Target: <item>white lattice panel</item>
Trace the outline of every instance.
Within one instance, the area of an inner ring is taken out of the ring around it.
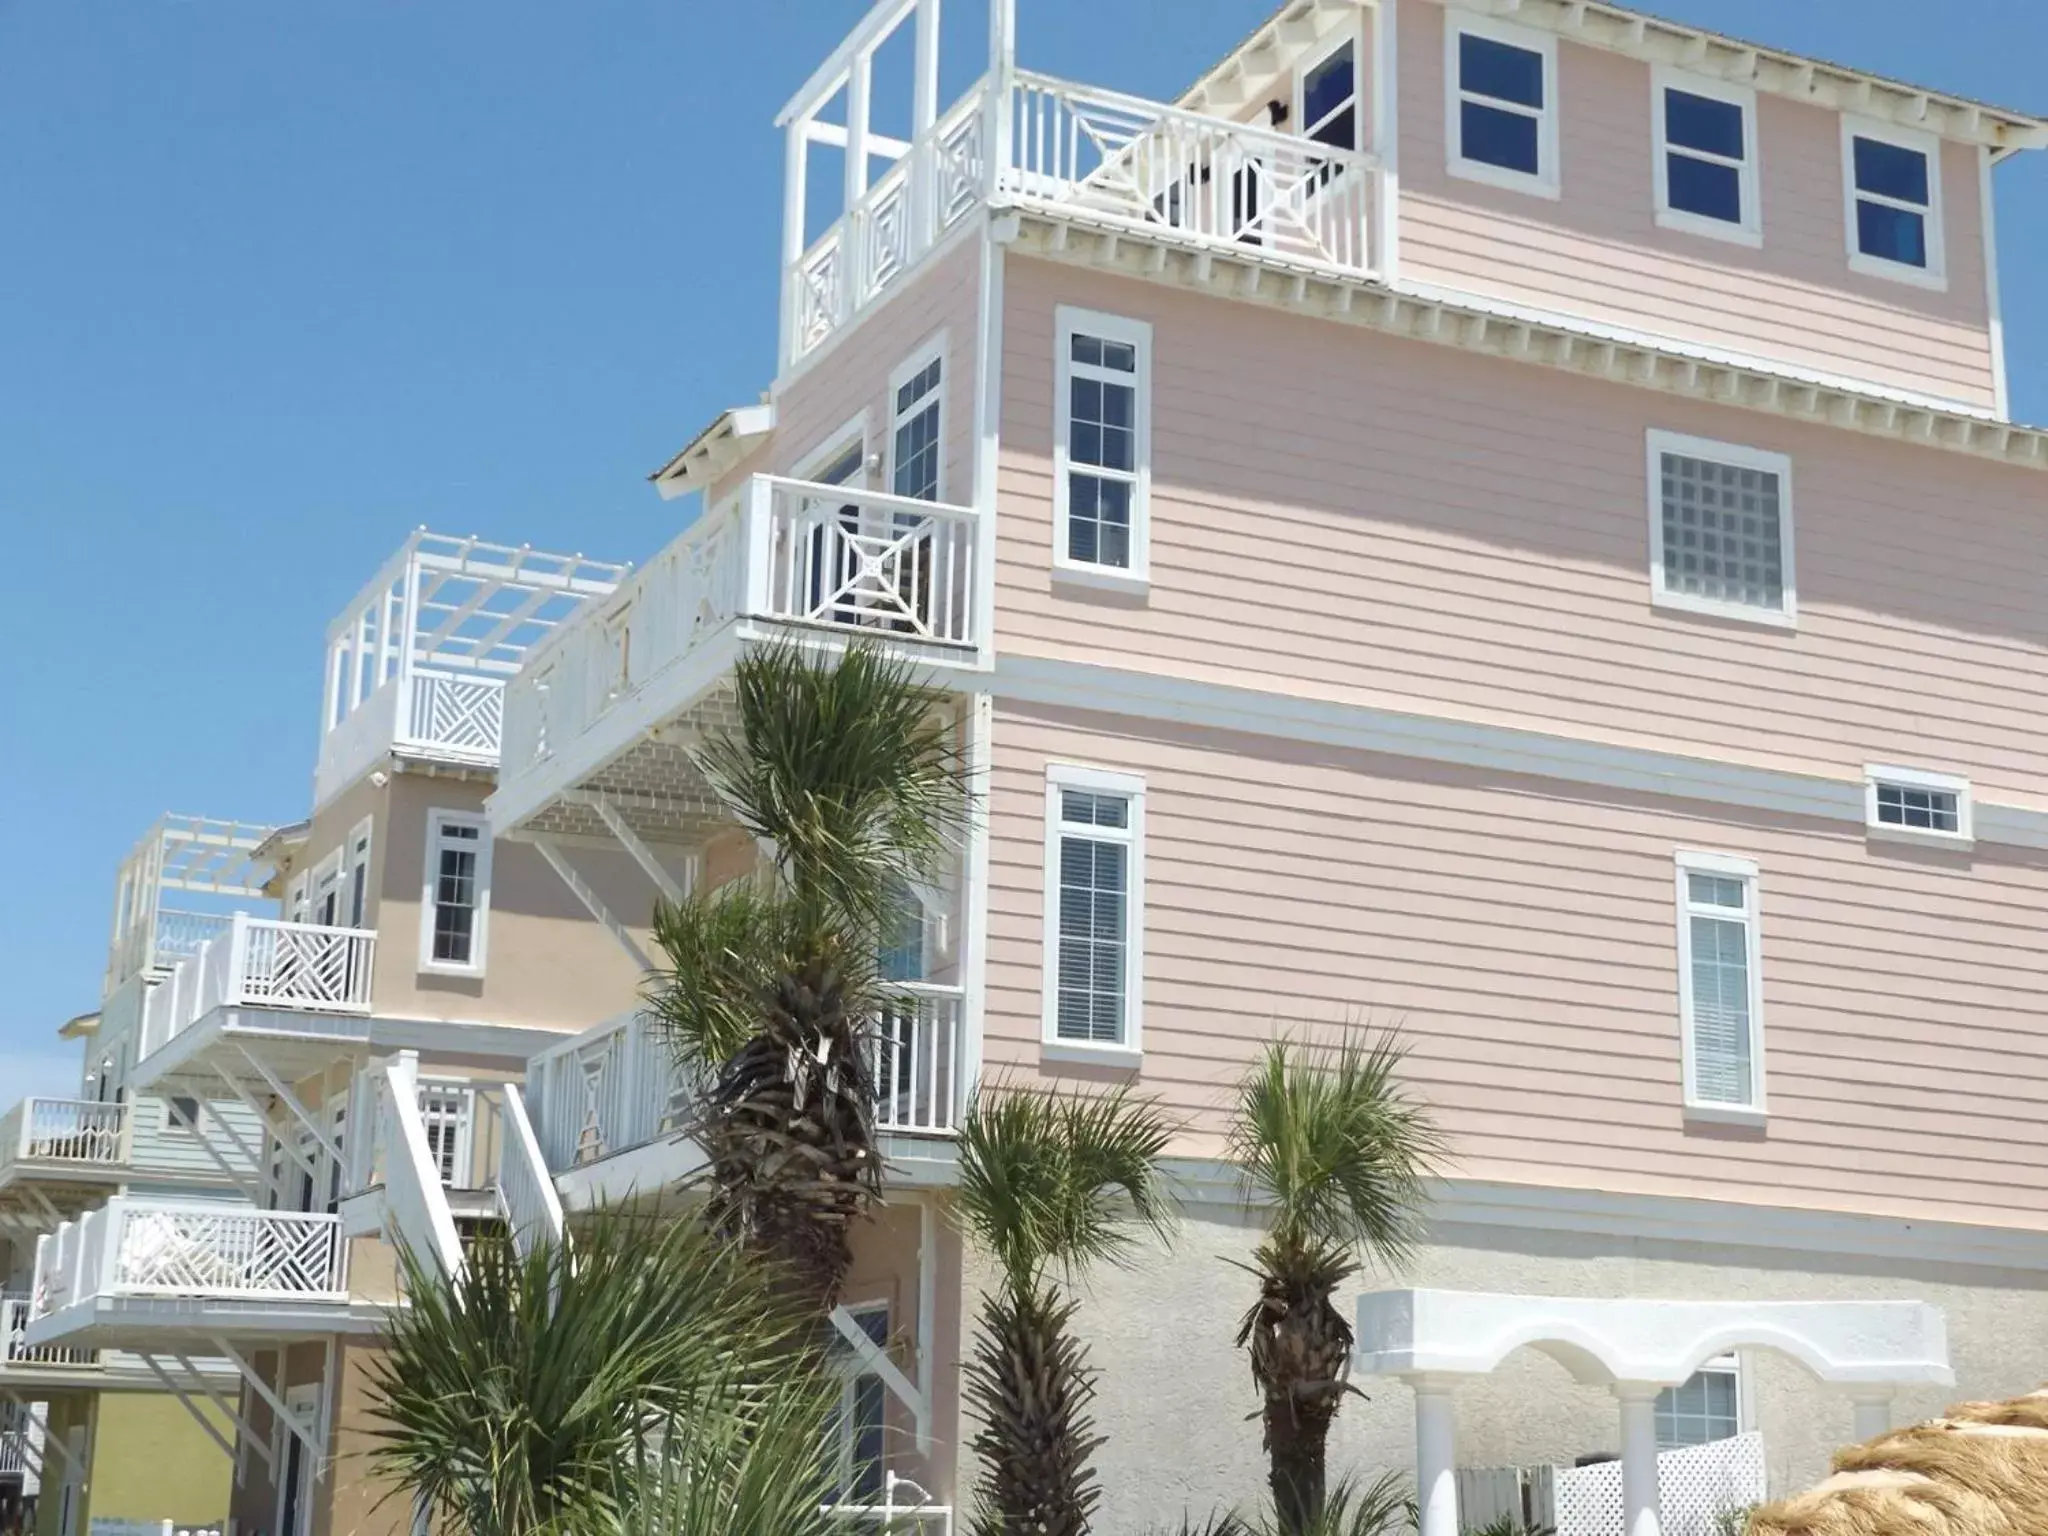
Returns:
[[[1752,1432],[1717,1442],[1665,1452],[1658,1457],[1661,1522],[1665,1536],[1717,1536],[1719,1518],[1724,1512],[1756,1505],[1766,1497],[1762,1435]],[[1557,1536],[1623,1536],[1621,1463],[1615,1461],[1584,1468],[1558,1469],[1554,1477]]]
[[[320,1214],[223,1210],[217,1213],[194,1208],[111,1207],[123,1218],[114,1278],[116,1289],[153,1293],[326,1295],[340,1290],[338,1218]]]

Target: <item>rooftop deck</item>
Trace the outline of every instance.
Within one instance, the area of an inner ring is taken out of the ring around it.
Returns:
[[[131,1114],[124,1104],[31,1097],[20,1101],[0,1119],[0,1215],[41,1228],[87,1204],[95,1203],[127,1177],[131,1160]]]
[[[196,896],[204,900],[262,899],[265,872],[258,853],[277,829],[266,825],[174,813],[166,815],[139,840],[117,871],[115,906],[103,995],[109,998],[133,977],[150,975],[191,956],[227,926],[227,912],[166,905],[166,895]]]

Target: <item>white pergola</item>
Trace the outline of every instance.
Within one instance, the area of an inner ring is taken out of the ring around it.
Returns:
[[[1943,1313],[1925,1303],[1886,1301],[1772,1302],[1589,1299],[1408,1289],[1370,1294],[1360,1301],[1357,1352],[1361,1370],[1403,1378],[1415,1391],[1420,1536],[1458,1536],[1455,1388],[1460,1380],[1490,1375],[1514,1351],[1531,1347],[1561,1363],[1581,1384],[1607,1386],[1619,1402],[1625,1536],[1660,1536],[1655,1401],[1664,1389],[1684,1383],[1703,1363],[1738,1347],[1768,1347],[1798,1360],[1819,1381],[1842,1388],[1854,1401],[1856,1434],[1863,1439],[1889,1428],[1892,1396],[1900,1386],[1952,1385]]]

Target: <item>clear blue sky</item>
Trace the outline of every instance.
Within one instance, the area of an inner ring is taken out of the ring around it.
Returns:
[[[69,1090],[77,1057],[51,1033],[65,1016],[96,1005],[113,870],[128,846],[163,809],[285,821],[308,807],[324,624],[411,526],[641,561],[672,536],[683,510],[660,503],[642,478],[722,407],[750,400],[770,376],[781,155],[772,115],[865,7],[854,0],[69,0],[0,0],[0,560],[0,781],[7,873],[0,881],[0,1106],[35,1087]],[[2012,107],[2048,110],[2048,4],[2025,0],[1661,0],[1667,15]],[[1263,0],[1018,0],[1024,63],[1144,95],[1172,95],[1266,15]],[[2003,264],[2016,415],[2048,421],[2048,296],[2035,280],[2048,239],[2048,156],[2027,156],[2000,172]],[[950,0],[978,47],[976,0]]]

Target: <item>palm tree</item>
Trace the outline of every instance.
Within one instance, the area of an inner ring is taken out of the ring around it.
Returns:
[[[1056,1271],[1069,1280],[1094,1262],[1121,1264],[1132,1258],[1142,1232],[1168,1233],[1172,1208],[1158,1163],[1173,1131],[1155,1103],[1121,1088],[1101,1096],[1008,1089],[978,1094],[961,1131],[956,1215],[965,1229],[995,1260],[1000,1283],[981,1298],[974,1353],[964,1369],[963,1395],[983,1423],[971,1444],[982,1463],[976,1496],[987,1536],[1080,1536],[1100,1495],[1089,1459],[1100,1444],[1087,1414],[1095,1377],[1072,1326],[1077,1305],[1052,1278]]]
[[[448,1526],[469,1536],[527,1536],[571,1516],[610,1519],[620,1514],[628,1485],[681,1446],[732,1446],[802,1410],[814,1390],[821,1405],[809,1446],[815,1459],[825,1423],[813,1321],[780,1302],[762,1268],[693,1222],[667,1223],[602,1212],[576,1233],[573,1264],[566,1246],[542,1244],[522,1259],[502,1230],[481,1232],[452,1280],[404,1254],[407,1304],[391,1312],[386,1350],[370,1366],[371,1462]]]
[[[657,908],[654,932],[670,963],[650,999],[679,1059],[700,1085],[693,1129],[709,1163],[707,1217],[715,1229],[778,1261],[801,1292],[822,1309],[835,1305],[850,1262],[849,1232],[880,1199],[881,1171],[874,1126],[878,1018],[906,1006],[879,972],[880,941],[908,890],[938,874],[971,810],[968,778],[954,729],[912,671],[870,642],[852,644],[836,662],[786,642],[754,648],[735,667],[735,727],[708,738],[694,761],[731,815],[767,851],[773,879],[733,884]]]
[[[1390,1034],[1367,1041],[1353,1037],[1334,1048],[1299,1047],[1283,1040],[1269,1044],[1240,1086],[1228,1152],[1241,1173],[1250,1203],[1267,1217],[1268,1229],[1249,1266],[1259,1281],[1259,1297],[1243,1317],[1238,1337],[1261,1395],[1270,1485],[1281,1530],[1292,1533],[1313,1530],[1326,1504],[1326,1457],[1328,1432],[1347,1392],[1354,1340],[1352,1325],[1332,1298],[1367,1263],[1396,1267],[1409,1256],[1420,1234],[1425,1180],[1441,1164],[1446,1146],[1428,1110],[1397,1081],[1403,1050]]]

